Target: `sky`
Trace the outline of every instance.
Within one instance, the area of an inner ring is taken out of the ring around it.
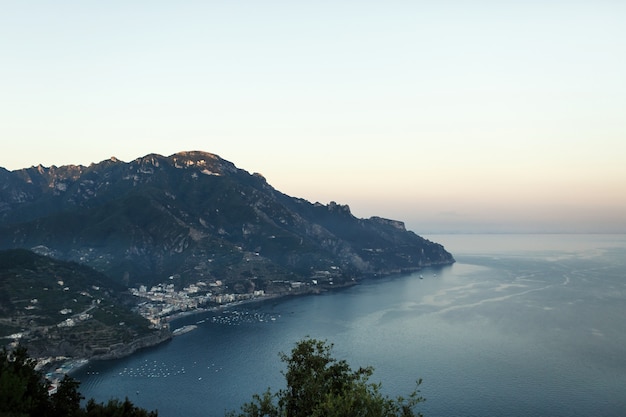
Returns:
[[[45,1],[3,1],[0,16],[0,166],[12,170],[38,165],[91,164],[114,156],[127,162],[154,152],[166,156],[181,151],[200,150],[214,153],[248,171],[261,173],[279,191],[314,202],[348,204],[356,217],[380,216],[404,221],[415,233],[496,232],[626,232],[626,1],[433,1],[209,1]]]

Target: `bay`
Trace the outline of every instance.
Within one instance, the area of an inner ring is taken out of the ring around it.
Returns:
[[[279,351],[288,353],[297,341],[308,336],[333,342],[335,357],[346,360],[354,367],[371,365],[376,369],[370,381],[382,383],[384,392],[392,396],[409,394],[418,378],[423,378],[421,393],[428,400],[418,408],[427,416],[555,416],[626,416],[626,235],[496,235],[434,235],[425,237],[444,245],[458,261],[449,267],[427,269],[414,274],[365,281],[356,286],[320,295],[280,299],[191,316],[174,322],[174,327],[197,323],[198,328],[169,342],[119,360],[92,363],[72,375],[81,382],[81,393],[98,401],[127,397],[137,405],[149,409],[157,409],[161,417],[186,416],[220,416],[270,387],[275,391],[284,387]]]

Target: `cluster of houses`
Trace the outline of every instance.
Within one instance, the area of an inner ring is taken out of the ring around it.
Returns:
[[[192,311],[206,306],[210,304],[225,304],[265,296],[264,290],[257,290],[253,292],[244,294],[214,294],[214,290],[222,286],[222,282],[219,280],[213,283],[198,282],[190,285],[177,292],[173,284],[159,284],[154,286],[149,289],[143,285],[138,288],[131,288],[130,291],[133,295],[143,299],[138,305],[137,310],[141,315],[145,317],[156,327],[162,326],[163,319],[174,314],[187,311]]]

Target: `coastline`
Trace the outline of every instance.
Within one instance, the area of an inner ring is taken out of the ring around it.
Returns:
[[[269,294],[252,298],[225,303],[208,307],[201,307],[185,311],[180,311],[164,317],[167,327],[159,331],[160,338],[153,335],[149,335],[125,345],[119,346],[106,354],[96,355],[89,358],[74,358],[68,359],[65,363],[72,363],[81,362],[80,366],[69,366],[66,373],[70,374],[80,369],[92,361],[104,361],[124,358],[132,355],[140,350],[157,346],[174,338],[174,331],[180,327],[171,325],[181,319],[205,313],[216,312],[239,306],[261,303],[274,300],[279,300],[294,297],[300,297],[314,295],[319,295],[330,292],[350,288],[357,285],[362,281],[370,279],[375,279],[413,273],[417,271],[412,270],[410,271],[402,271],[385,274],[365,276],[360,279],[352,279],[341,284],[325,285],[298,291]],[[432,266],[426,266],[425,268],[434,267]]]
[[[93,361],[103,361],[119,359],[131,356],[141,350],[157,346],[170,340],[178,334],[174,334],[177,328],[172,329],[170,324],[180,319],[204,313],[215,312],[238,306],[249,304],[260,303],[267,301],[289,297],[320,294],[329,290],[321,291],[304,291],[297,294],[273,294],[244,300],[240,300],[215,306],[198,308],[191,310],[179,312],[163,317],[168,326],[160,330],[155,334],[145,336],[130,343],[113,347],[110,352],[103,354],[95,355],[88,358],[69,358],[54,362],[55,366],[54,370],[46,373],[46,376],[54,387],[62,379],[64,375],[71,375],[86,366]],[[344,288],[348,286],[343,285],[336,288]]]
[[[47,367],[54,363],[54,369],[46,373],[46,376],[53,385],[58,383],[66,374],[70,376],[93,361],[104,361],[124,358],[132,355],[141,350],[157,346],[170,340],[174,337],[176,328],[172,329],[170,323],[183,318],[204,313],[215,312],[236,306],[257,303],[297,295],[304,295],[315,294],[312,292],[298,294],[276,294],[244,300],[241,300],[210,307],[198,308],[192,310],[174,313],[163,318],[168,326],[160,330],[155,334],[145,336],[130,343],[113,347],[110,352],[104,354],[94,355],[88,358],[69,358],[48,362]]]
[[[179,312],[163,317],[167,323],[171,323],[183,318],[204,313],[215,312],[237,306],[250,304],[261,303],[272,300],[285,299],[283,298],[317,295],[336,290],[347,288],[358,285],[359,281],[352,280],[342,284],[331,286],[320,286],[319,288],[311,289],[304,291],[270,294],[242,300],[235,301],[214,306],[197,308],[196,309]]]
[[[130,343],[112,348],[110,352],[92,356],[88,358],[69,358],[64,360],[53,362],[57,365],[53,372],[49,372],[49,374],[61,375],[61,380],[63,375],[70,375],[87,365],[93,361],[104,361],[108,360],[119,359],[130,356],[140,350],[156,346],[172,339],[172,332],[168,329],[160,329],[156,334],[152,334],[138,339]]]

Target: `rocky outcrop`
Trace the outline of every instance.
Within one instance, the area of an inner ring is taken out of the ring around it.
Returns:
[[[111,346],[105,350],[100,350],[100,352],[91,352],[91,355],[88,354],[81,357],[86,357],[91,359],[100,360],[116,359],[131,355],[137,351],[146,348],[155,346],[164,342],[169,341],[172,337],[172,332],[168,329],[162,329],[162,330],[135,340],[129,343],[121,343]]]

